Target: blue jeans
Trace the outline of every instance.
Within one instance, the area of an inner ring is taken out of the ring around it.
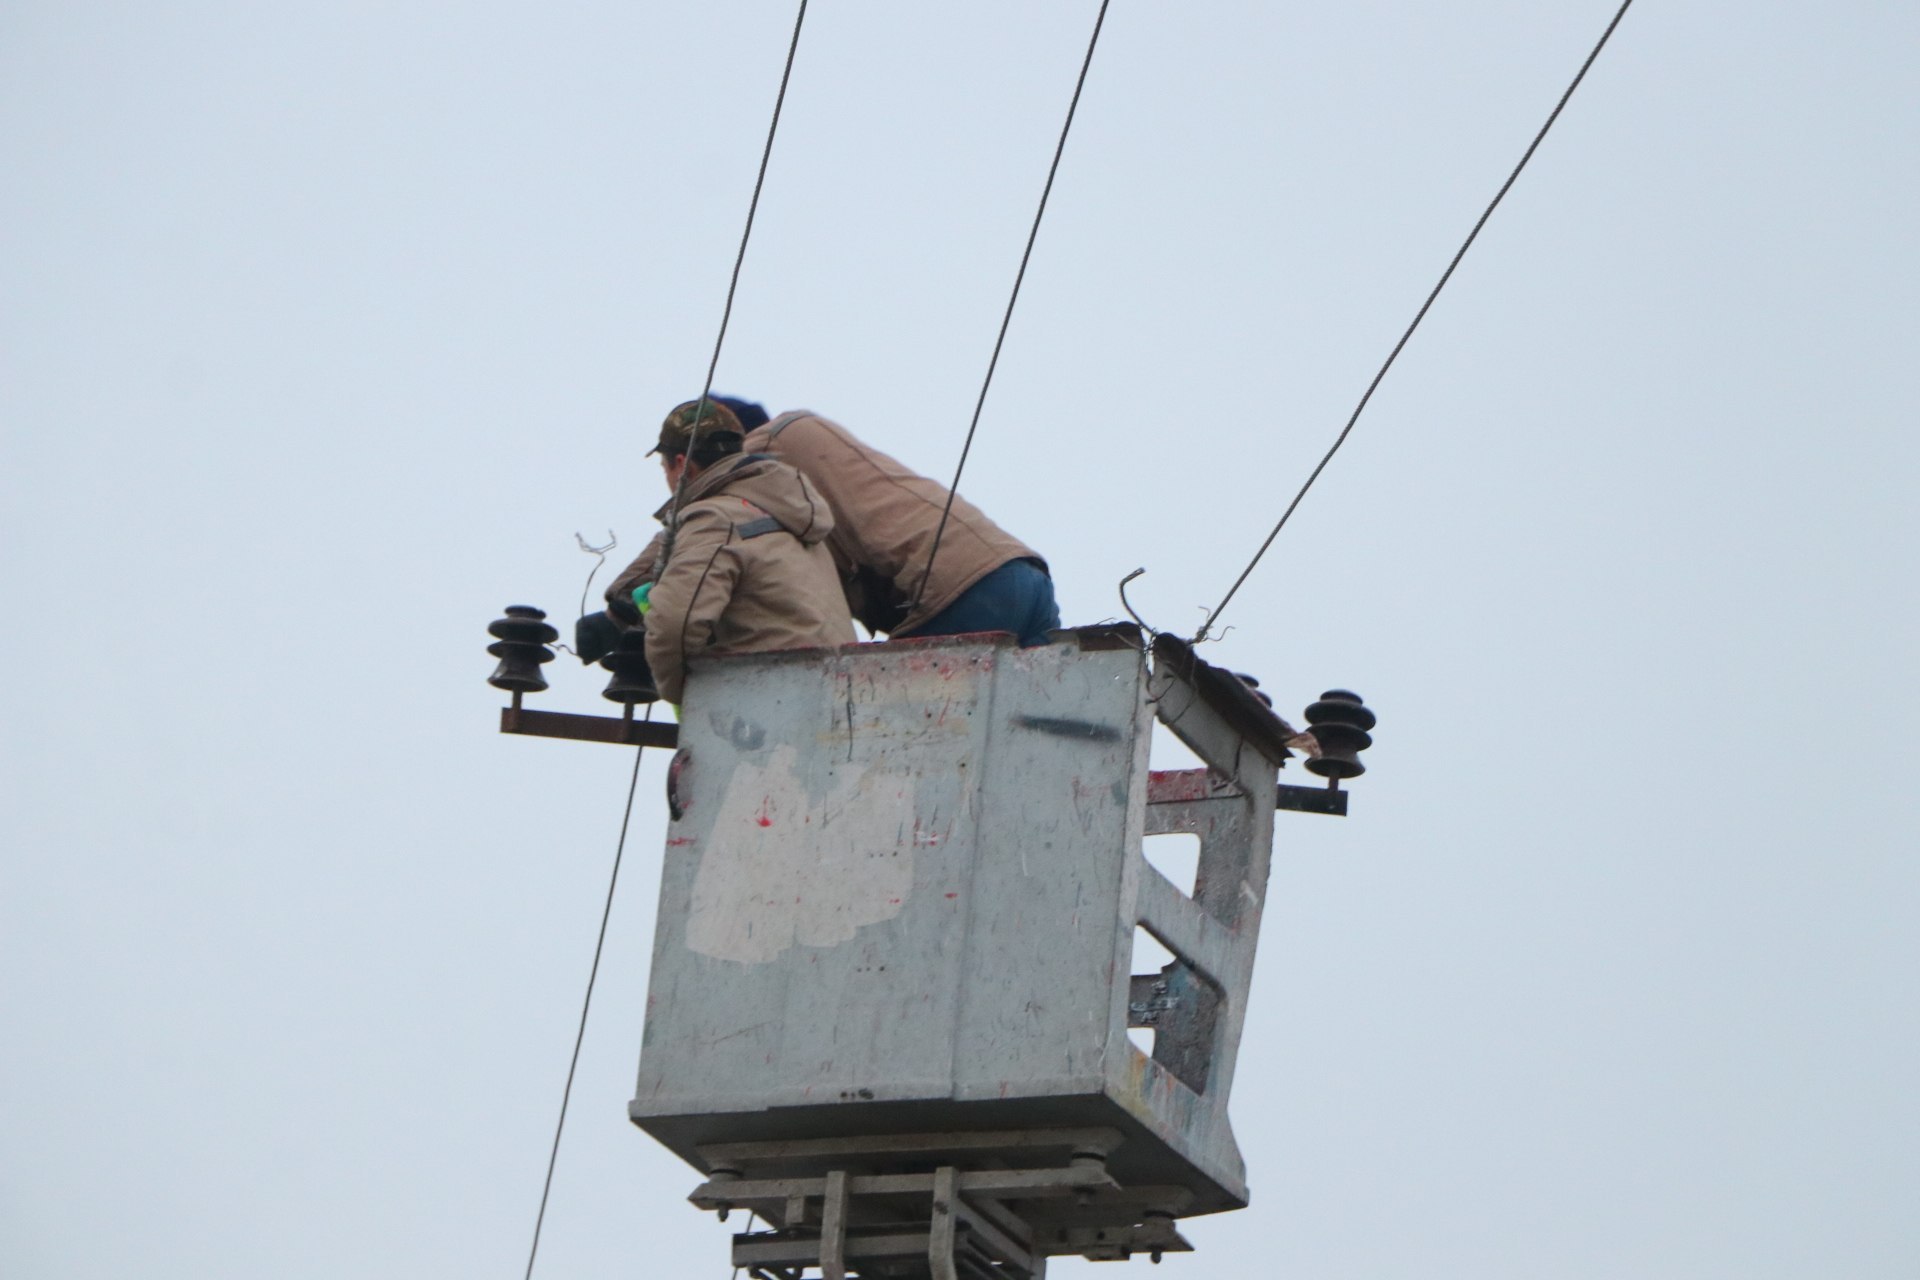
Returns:
[[[1051,579],[1036,561],[1022,558],[1008,562],[978,580],[945,609],[910,634],[914,637],[954,635],[994,631],[1014,633],[1024,648],[1047,643],[1047,631],[1060,627],[1060,616]]]

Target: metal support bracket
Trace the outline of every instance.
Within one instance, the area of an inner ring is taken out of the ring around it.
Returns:
[[[1276,809],[1345,817],[1348,812],[1348,792],[1330,787],[1314,787],[1282,783],[1277,786]]]
[[[510,706],[501,709],[500,732],[506,733],[674,750],[678,743],[678,725],[621,718],[536,710]]]

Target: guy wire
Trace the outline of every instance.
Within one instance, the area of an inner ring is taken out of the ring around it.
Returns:
[[[698,429],[707,412],[711,390],[729,324],[738,283],[762,192],[807,9],[807,0],[800,0],[793,30],[743,232],[732,269],[719,330],[693,420],[688,427],[688,454],[689,458],[698,437]],[[661,549],[656,561],[657,571],[663,569],[671,556],[678,515],[684,496],[688,476],[684,467],[675,489]]]
[[[908,606],[909,615],[918,605],[927,585],[977,428],[1041,224],[1100,34],[1110,0],[1102,0],[1037,209],[967,432],[925,568]]]
[[[1634,1],[1624,0],[1519,161],[1481,215],[1439,279],[1367,387],[1341,432],[1300,488],[1262,544],[1219,603],[1207,615],[1191,643],[1198,644],[1206,640],[1215,621],[1253,571],[1306,494],[1349,435],[1380,383],[1439,295],[1493,213],[1537,150]]]
[[[636,746],[634,763],[610,879],[575,1039],[554,1134],[525,1274],[527,1280],[531,1279],[551,1190],[558,1153],[578,1064],[622,861],[644,748]],[[651,721],[654,706],[649,703],[645,721]]]

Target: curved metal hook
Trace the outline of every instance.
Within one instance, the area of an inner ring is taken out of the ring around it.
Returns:
[[[1151,637],[1159,634],[1158,630],[1146,622],[1131,605],[1126,594],[1126,588],[1128,584],[1145,573],[1144,567],[1140,567],[1125,575],[1120,581],[1117,588],[1121,603],[1127,614]]]
[[[607,553],[617,547],[617,536],[609,529],[607,542],[602,546],[591,546],[577,530],[574,536],[581,551],[598,557],[583,586],[579,614],[583,617],[586,612],[585,605],[589,596],[592,583],[599,570],[604,564]]]

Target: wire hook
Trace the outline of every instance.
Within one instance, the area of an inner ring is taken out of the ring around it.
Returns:
[[[577,530],[574,536],[581,551],[598,557],[583,586],[579,614],[584,617],[586,611],[585,607],[594,578],[605,563],[606,555],[618,545],[617,538],[613,531],[609,529],[607,542],[602,546],[594,546],[588,543]]]
[[[1125,575],[1118,583],[1117,591],[1124,610],[1149,637],[1158,636],[1159,631],[1146,622],[1132,606],[1127,598],[1126,589],[1128,584],[1139,577],[1143,576],[1146,571],[1142,566]]]

